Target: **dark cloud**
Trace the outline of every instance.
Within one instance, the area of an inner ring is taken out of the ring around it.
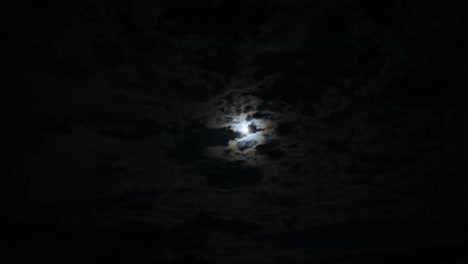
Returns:
[[[264,202],[270,204],[271,206],[278,207],[295,207],[299,206],[304,205],[303,200],[300,196],[284,194],[267,192],[263,192],[265,193],[262,193],[262,198]]]
[[[282,150],[278,148],[279,144],[279,141],[271,141],[271,142],[264,144],[260,145],[255,148],[256,150],[259,154],[264,155],[272,159],[276,159],[275,160],[283,158],[285,155],[285,151]]]
[[[282,136],[286,136],[293,135],[295,131],[295,124],[291,122],[279,122],[276,127],[275,130],[278,135]]]
[[[460,3],[394,1],[378,4],[370,0],[346,1],[144,1],[76,1],[7,1],[1,11],[4,22],[4,63],[7,67],[2,102],[5,108],[0,139],[8,157],[1,189],[4,199],[0,199],[9,231],[6,239],[12,242],[11,261],[82,262],[91,259],[170,263],[328,262],[333,263],[375,262],[375,256],[382,254],[384,262],[398,262],[402,258],[414,259],[424,249],[445,261],[452,252],[457,260],[463,257],[459,246],[467,239],[462,227],[468,216],[466,193],[467,122],[463,92],[467,84],[465,17]]]
[[[229,219],[225,219],[214,217],[210,214],[202,212],[198,215],[196,219],[189,224],[197,228],[229,233],[247,233],[259,230],[262,227],[257,224],[241,220]]]
[[[334,249],[354,249],[361,248],[369,249],[392,245],[392,241],[401,241],[402,236],[408,240],[394,248],[398,248],[411,247],[413,241],[419,241],[420,237],[428,233],[441,238],[447,235],[439,230],[432,230],[429,225],[417,225],[414,223],[403,223],[400,219],[392,223],[386,222],[355,222],[326,226],[310,229],[289,231],[271,235],[262,235],[257,238],[273,243],[275,247],[282,248],[286,247],[290,249],[309,248],[317,248],[315,247]],[[413,226],[412,230],[405,234],[402,233],[400,228],[401,224]],[[451,227],[443,226],[444,230],[450,231]]]
[[[263,179],[263,172],[257,168],[245,165],[241,162],[232,162],[212,161],[208,166],[208,164],[204,167],[200,168],[202,174],[206,176],[206,181],[209,186],[214,188],[225,189],[233,189],[244,188],[253,186],[257,185],[261,183]]]

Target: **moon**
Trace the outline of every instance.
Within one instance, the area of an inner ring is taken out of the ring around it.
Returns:
[[[242,133],[246,135],[247,133],[248,135],[249,131],[248,124],[247,126],[246,124],[242,126],[241,131]]]

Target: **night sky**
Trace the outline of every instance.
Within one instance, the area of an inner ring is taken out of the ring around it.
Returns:
[[[468,86],[468,17],[462,1],[288,0],[205,0],[118,0],[44,1],[12,0],[1,3],[2,35],[1,63],[7,68],[2,82],[1,149],[4,154],[0,188],[1,240],[7,243],[7,252],[0,255],[8,263],[179,263],[463,263],[468,259],[468,122],[466,90]]]

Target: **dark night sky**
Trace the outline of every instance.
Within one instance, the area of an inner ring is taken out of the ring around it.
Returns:
[[[467,260],[468,218],[468,120],[464,90],[468,87],[467,40],[468,17],[461,1],[389,1],[359,0],[305,1],[271,0],[135,1],[127,0],[37,1],[19,0],[2,2],[2,63],[7,67],[1,99],[4,108],[0,138],[4,155],[1,190],[2,239],[8,243],[7,263],[88,263],[93,260],[135,263],[403,263],[461,263]]]

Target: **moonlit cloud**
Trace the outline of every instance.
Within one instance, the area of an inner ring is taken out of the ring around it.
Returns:
[[[464,20],[443,14],[452,9],[464,15],[456,3],[436,5],[422,0],[415,4],[400,0],[376,5],[372,0],[347,1],[273,0],[191,1],[177,0],[107,1],[85,0],[49,5],[19,3],[18,7],[3,6],[12,30],[5,34],[7,75],[5,102],[8,110],[3,121],[2,142],[8,157],[2,191],[8,198],[3,210],[12,216],[8,221],[16,228],[7,239],[18,248],[11,253],[23,259],[25,248],[30,248],[32,260],[40,251],[55,257],[57,250],[73,248],[62,239],[70,236],[79,250],[92,239],[113,257],[153,256],[165,251],[165,261],[124,259],[128,262],[182,263],[251,263],[249,256],[255,255],[260,264],[279,261],[299,263],[343,261],[320,252],[324,245],[332,250],[361,241],[383,241],[391,237],[390,243],[402,248],[407,241],[385,226],[397,219],[438,224],[419,233],[419,242],[426,243],[434,231],[436,238],[461,234],[455,230],[439,230],[448,222],[467,222],[466,165],[468,138],[463,90],[468,75],[460,55],[465,53]],[[82,226],[99,226],[76,238]],[[34,234],[52,234],[38,244]],[[412,224],[398,229],[396,233],[411,231]],[[22,231],[33,235],[25,243]],[[191,256],[201,256],[201,261],[192,261]],[[116,226],[115,235],[107,231]],[[78,229],[68,223],[80,223]]]

